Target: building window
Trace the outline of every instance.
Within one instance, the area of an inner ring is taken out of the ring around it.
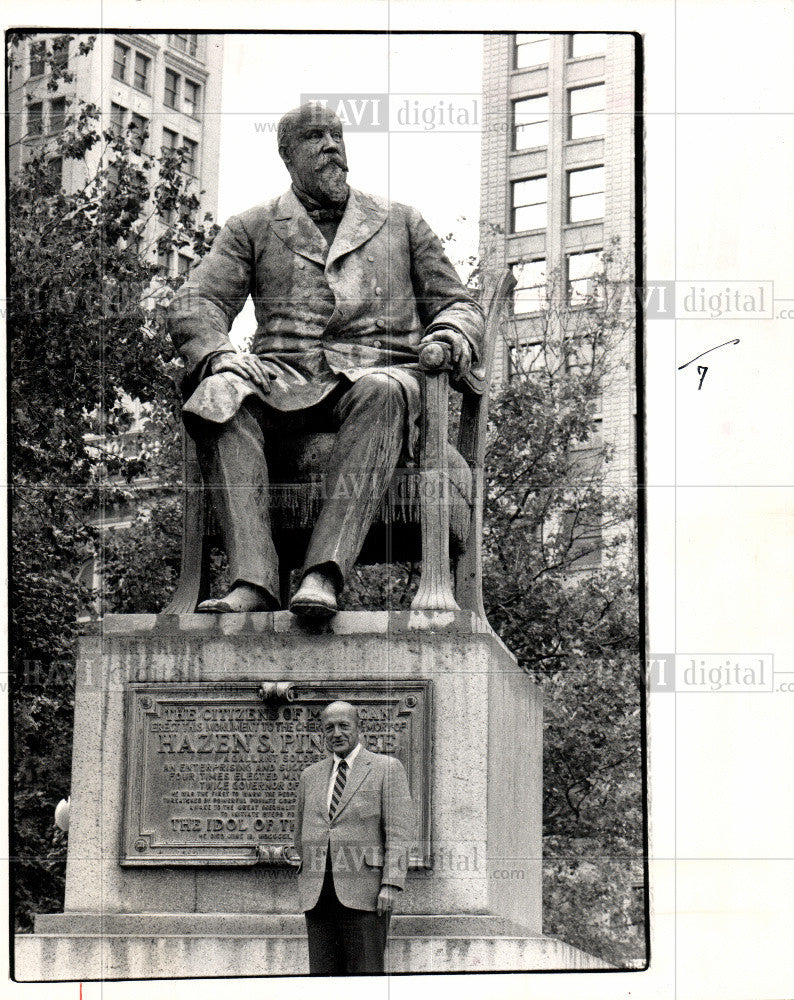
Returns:
[[[52,44],[52,63],[53,69],[63,71],[68,68],[69,54],[69,43],[68,36],[60,36],[55,38]]]
[[[43,131],[43,102],[33,102],[28,107],[28,121],[27,136],[41,136]]]
[[[570,58],[576,58],[594,55],[603,55],[606,50],[607,35],[596,33],[574,33],[570,39]]]
[[[194,177],[197,176],[198,158],[198,143],[185,137],[182,145],[183,153],[183,162],[182,166],[184,173]]]
[[[163,127],[162,132],[162,146],[163,150],[175,150],[178,146],[178,134],[169,129]]]
[[[570,89],[569,94],[569,137],[571,140],[605,135],[605,84],[598,84],[585,87]]]
[[[518,232],[546,228],[547,177],[541,176],[514,182],[512,186],[512,232]]]
[[[165,250],[158,250],[158,267],[163,275],[170,275],[172,269],[171,265],[172,263],[173,253]]]
[[[568,171],[568,222],[572,223],[589,220],[603,218],[605,209],[605,201],[604,166],[599,166]]]
[[[112,75],[114,79],[127,83],[129,52],[129,48],[116,41],[114,47],[114,55]]]
[[[110,119],[111,130],[117,137],[122,134],[126,109],[117,103],[111,102]]]
[[[144,117],[134,112],[131,116],[130,128],[131,132],[131,143],[138,153],[146,151],[149,121]]]
[[[601,251],[589,251],[569,255],[567,259],[567,268],[569,299],[571,305],[582,305],[592,300],[597,293],[597,277],[602,271]]]
[[[519,33],[515,35],[514,54],[514,69],[524,69],[549,63],[550,38],[548,34]]]
[[[548,145],[548,125],[549,103],[548,95],[540,95],[532,97],[516,100],[513,105],[513,132],[514,140],[513,149],[520,150]]]
[[[547,290],[545,268],[545,259],[541,259],[512,265],[512,269],[516,280],[516,286],[514,292],[514,314],[519,315],[541,312],[547,303]]]
[[[149,78],[151,61],[150,58],[140,53],[136,52],[135,57],[133,79],[133,86],[137,89],[148,93],[149,87]]]
[[[30,77],[36,77],[44,74],[45,68],[46,42],[40,40],[31,43],[30,50]]]
[[[199,103],[200,99],[200,86],[196,83],[186,78],[183,83],[183,109],[185,113],[195,118],[199,116],[200,107]]]
[[[166,68],[165,73],[164,104],[170,108],[177,110],[177,104],[179,77],[176,73]]]
[[[48,179],[51,184],[60,188],[63,181],[63,161],[62,157],[54,157],[48,161],[47,167]]]
[[[563,514],[559,540],[568,554],[570,570],[586,570],[600,568],[603,543],[602,524],[594,511],[579,511],[571,509]],[[586,479],[591,478],[585,474]]]
[[[525,375],[543,369],[545,356],[544,345],[541,341],[520,341],[508,347],[508,378],[512,378],[518,375]]]
[[[194,57],[197,55],[198,41],[198,37],[197,33],[183,33],[179,34],[175,33],[169,35],[169,44],[174,48],[182,52],[190,55]]]
[[[59,98],[50,102],[49,117],[49,127],[48,131],[51,133],[57,133],[63,130],[65,126],[66,114],[66,98]]]
[[[184,254],[180,253],[177,256],[177,274],[180,276],[185,276],[189,271],[192,264],[192,259]]]

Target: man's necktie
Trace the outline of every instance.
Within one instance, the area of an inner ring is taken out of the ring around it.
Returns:
[[[342,759],[339,764],[337,772],[329,809],[329,820],[333,820],[337,810],[340,799],[346,783],[348,765],[346,760]]]
[[[344,206],[340,208],[327,208],[307,209],[308,215],[315,223],[336,222],[341,221],[345,211]]]

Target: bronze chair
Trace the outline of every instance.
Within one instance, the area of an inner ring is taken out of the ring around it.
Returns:
[[[501,323],[511,300],[516,279],[506,270],[483,298],[487,315],[481,361],[456,387],[462,394],[460,423],[456,446],[448,442],[448,394],[450,369],[448,351],[440,344],[426,345],[419,357],[422,387],[422,419],[419,468],[399,466],[365,541],[357,563],[370,564],[422,560],[420,584],[411,606],[412,610],[470,610],[483,617],[481,548],[484,493],[484,462],[490,387],[495,346]],[[323,472],[333,445],[334,433],[315,433],[285,437],[266,446],[271,486],[271,516],[273,537],[280,559],[282,607],[288,604],[291,566],[288,555],[305,551],[322,498]],[[183,429],[183,525],[181,571],[177,587],[165,614],[191,613],[207,596],[209,551],[219,540],[209,501],[203,486],[194,444]]]

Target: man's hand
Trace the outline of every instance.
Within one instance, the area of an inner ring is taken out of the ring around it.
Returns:
[[[420,344],[420,348],[434,342],[446,344],[450,349],[452,363],[455,375],[459,377],[466,373],[469,369],[471,364],[471,348],[467,339],[458,331],[450,327],[444,327],[435,330],[423,338]]]
[[[395,886],[387,885],[382,885],[377,900],[377,913],[379,916],[393,911],[397,895],[399,891]]]
[[[263,393],[269,393],[271,388],[271,375],[267,364],[255,355],[248,353],[230,353],[218,354],[210,360],[211,373],[216,374],[220,372],[228,371],[251,381],[261,389]]]

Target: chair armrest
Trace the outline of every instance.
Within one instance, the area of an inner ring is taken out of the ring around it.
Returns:
[[[451,359],[451,350],[447,344],[439,342],[431,342],[424,345],[419,352],[419,367],[423,372],[431,374],[446,371],[448,372],[452,370]]]

